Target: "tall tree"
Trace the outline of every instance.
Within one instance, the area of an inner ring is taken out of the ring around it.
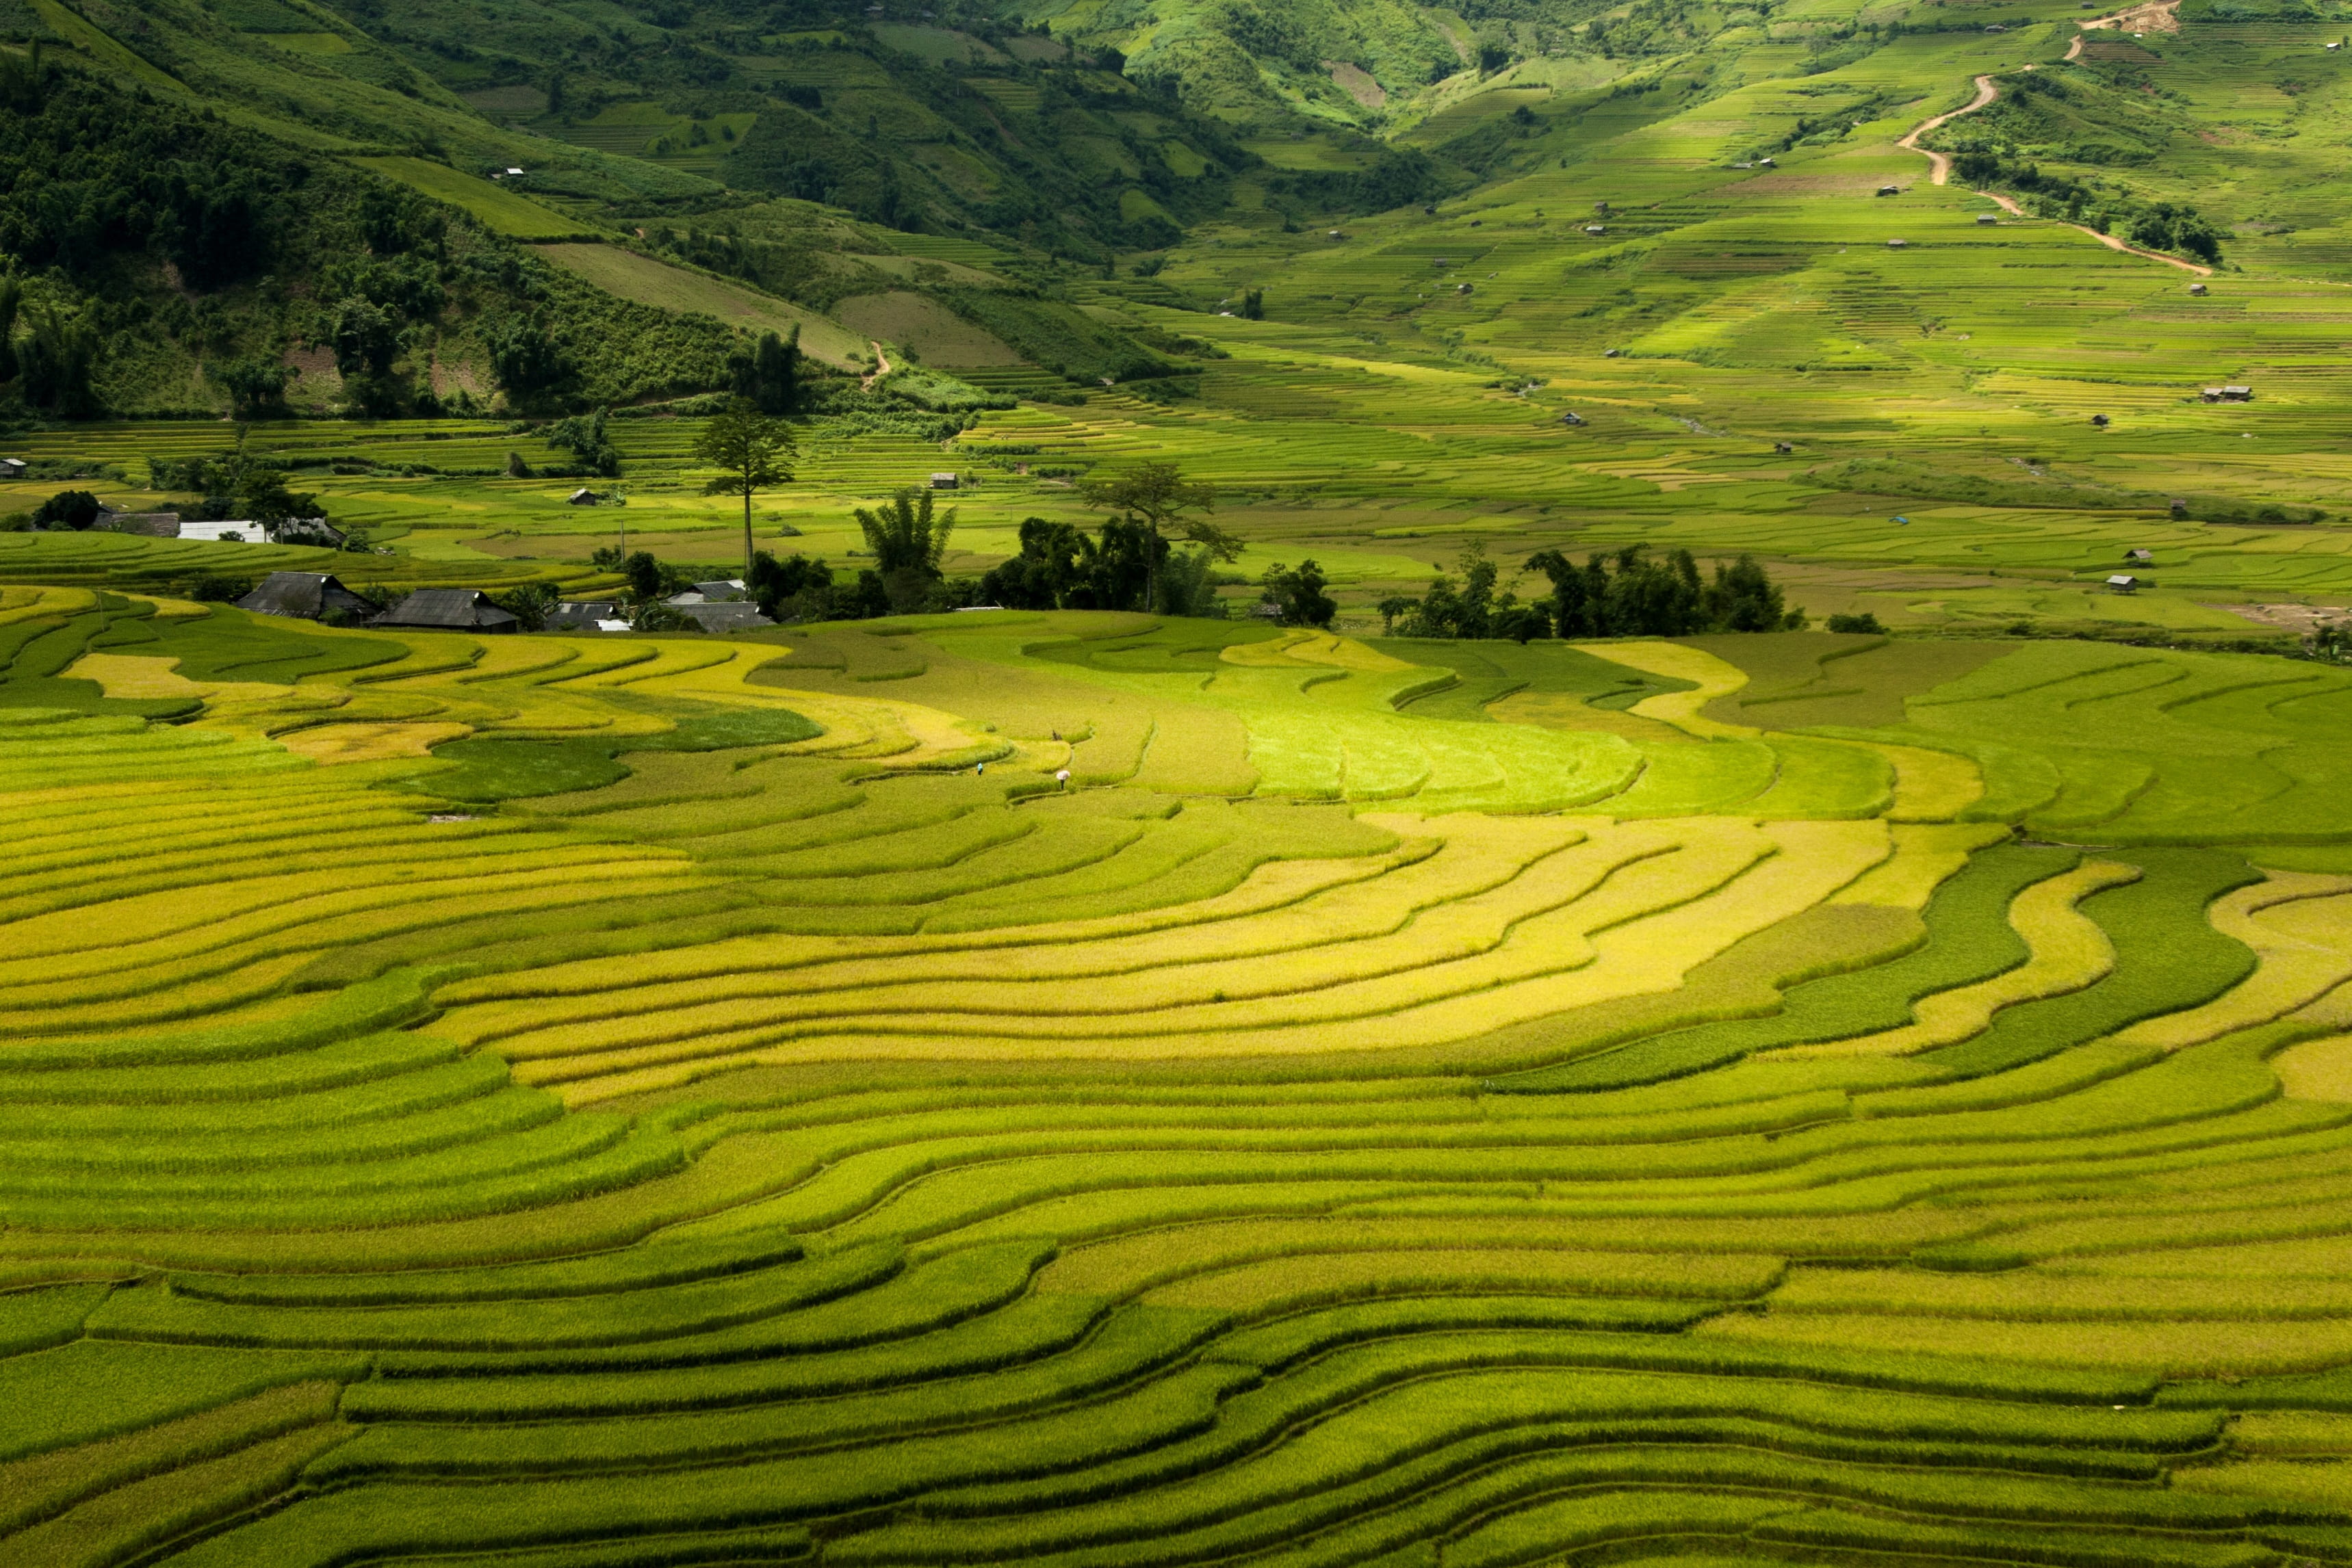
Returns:
[[[755,492],[791,481],[793,475],[784,463],[794,452],[789,427],[782,420],[764,415],[749,400],[739,397],[705,426],[693,449],[697,458],[724,471],[706,484],[704,495],[740,494],[743,498],[743,561],[747,583],[754,564],[751,509]]]
[[[1276,606],[1283,624],[1328,627],[1339,607],[1324,591],[1328,580],[1318,563],[1309,557],[1294,568],[1270,567],[1262,577],[1264,601]]]
[[[919,607],[930,586],[941,579],[940,561],[957,517],[954,507],[937,514],[933,492],[928,488],[906,487],[894,492],[889,500],[874,508],[856,507],[854,515],[877,561],[875,569],[888,593],[891,608],[898,612]]]
[[[740,350],[730,357],[734,395],[750,399],[763,414],[782,415],[795,413],[798,396],[799,326],[795,323],[783,338],[772,331],[764,331],[748,350]]]
[[[1088,504],[1110,508],[1132,527],[1141,528],[1150,538],[1145,610],[1160,611],[1159,566],[1170,533],[1185,541],[1200,545],[1218,561],[1231,562],[1243,551],[1243,540],[1204,518],[1186,514],[1214,510],[1215,496],[1210,485],[1185,481],[1176,464],[1149,461],[1103,481],[1089,482],[1081,493]]]

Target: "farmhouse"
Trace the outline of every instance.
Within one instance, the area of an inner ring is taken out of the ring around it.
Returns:
[[[545,629],[552,631],[597,632],[629,629],[630,622],[625,607],[616,601],[562,601],[546,617]]]
[[[1878,197],[1887,197],[1897,196],[1902,193],[1902,187],[1895,184],[1889,184],[1879,187],[1875,193]]]
[[[1891,238],[1886,243],[1887,248],[1895,249],[1905,248],[1907,243],[1904,238]]]
[[[299,545],[341,549],[348,540],[345,533],[333,526],[323,517],[305,518],[287,518],[268,529],[271,541],[283,545]]]
[[[2201,393],[2202,401],[2209,403],[2251,402],[2253,395],[2252,389],[2246,385],[2225,385],[2217,387],[2206,387]]]
[[[2136,548],[2127,551],[2126,559],[2135,562],[2146,563],[2153,560],[2153,550],[2144,548]]]
[[[681,603],[674,600],[668,601],[683,615],[693,621],[706,632],[726,632],[772,626],[776,623],[761,613],[756,603],[745,601],[699,602]]]
[[[1585,225],[1583,232],[1590,235],[1601,235],[1605,234],[1606,230],[1605,225],[1599,224]]]
[[[137,513],[101,508],[93,525],[94,528],[110,532],[162,538],[180,538],[180,515],[176,513]]]
[[[2133,593],[2140,587],[2145,585],[2145,580],[2129,574],[2116,574],[2107,578],[2105,585],[2111,591],[2126,594]]]
[[[2094,426],[2104,429],[2111,423],[2109,416],[2103,413],[2095,414],[2091,418],[2090,422]]]
[[[13,458],[0,459],[0,481],[21,479],[26,476],[28,465],[24,459]]]
[[[380,626],[514,633],[519,624],[516,617],[490,602],[488,595],[479,591],[457,589],[416,590],[377,621]]]
[[[266,541],[266,529],[262,524],[252,520],[219,520],[215,521],[178,522],[175,536],[178,539],[219,542],[261,543]]]
[[[332,613],[361,620],[375,614],[375,606],[345,587],[334,575],[293,571],[274,571],[257,587],[236,602],[236,608],[257,613],[316,621]]]
[[[566,504],[576,507],[598,505],[604,498],[603,495],[588,487],[583,486],[572,493],[567,498]]]
[[[2201,297],[2206,296],[2210,291],[2207,284],[2200,282],[2189,284],[2188,291],[2191,296]]]
[[[1580,426],[1587,423],[1581,416],[1571,410],[1561,413],[1559,423],[1567,425]]]
[[[1980,214],[1976,215],[1975,222],[1979,226],[1988,226],[1997,225],[1999,220],[1997,214]]]
[[[729,602],[743,600],[746,596],[746,583],[741,580],[716,580],[694,583],[690,588],[667,599],[665,602],[675,607],[687,607],[698,604]]]
[[[934,472],[929,476],[929,484],[930,488],[936,490],[954,490],[960,487],[961,481],[958,474],[950,472]]]

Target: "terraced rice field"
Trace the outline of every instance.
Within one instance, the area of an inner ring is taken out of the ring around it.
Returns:
[[[2273,659],[2043,643],[1936,647],[1813,633],[1562,647],[1364,643],[1259,625],[1004,612],[795,630],[780,643],[333,632],[87,587],[10,588],[0,608],[0,803],[15,852],[0,906],[0,1563],[34,1564],[1388,1563],[1895,1562],[2227,1565],[2352,1561],[2352,831],[2340,738],[2352,675]]]

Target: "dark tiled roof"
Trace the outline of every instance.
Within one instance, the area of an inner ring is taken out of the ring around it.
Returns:
[[[100,512],[97,526],[107,531],[164,538],[177,538],[182,518],[176,512],[137,513],[106,510]]]
[[[627,620],[627,614],[618,601],[566,601],[562,603],[547,617],[545,624],[549,629],[595,629],[597,622],[604,620]]]
[[[383,625],[461,630],[513,631],[517,618],[489,603],[487,595],[478,591],[453,589],[430,589],[413,591],[378,622]]]
[[[707,632],[720,632],[770,626],[776,623],[761,613],[756,603],[745,601],[676,605],[677,612],[693,620]]]
[[[372,615],[374,607],[347,589],[333,575],[289,571],[272,572],[258,587],[236,601],[237,607],[250,612],[315,620],[326,612],[340,610],[354,615]]]

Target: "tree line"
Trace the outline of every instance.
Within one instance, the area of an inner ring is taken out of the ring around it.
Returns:
[[[1481,541],[1473,540],[1457,558],[1459,579],[1442,573],[1421,597],[1393,596],[1378,604],[1387,635],[1439,639],[1505,638],[1524,643],[1539,638],[1674,637],[1712,632],[1800,630],[1806,624],[1805,612],[1785,605],[1783,591],[1752,556],[1743,555],[1728,566],[1717,561],[1708,580],[1686,549],[1654,557],[1645,544],[1628,545],[1612,554],[1593,553],[1580,566],[1557,549],[1527,557],[1522,570],[1542,573],[1552,588],[1549,596],[1524,601],[1499,580],[1500,571]]]
[[[943,565],[958,513],[928,486],[908,486],[853,513],[873,563],[848,576],[824,560],[797,553],[782,557],[756,548],[751,508],[755,494],[790,482],[793,442],[789,426],[740,396],[706,426],[694,449],[698,459],[720,470],[704,491],[742,497],[743,582],[763,614],[781,622],[867,618],[988,605],[1014,609],[1148,610],[1163,614],[1222,618],[1215,568],[1238,557],[1242,540],[1210,519],[1216,499],[1211,486],[1187,480],[1172,463],[1147,463],[1085,486],[1083,497],[1109,514],[1095,530],[1034,517],[1023,520],[1019,553],[981,576],[949,579]],[[607,548],[595,552],[594,564],[627,579],[627,594],[642,607],[680,591],[691,579],[646,552],[626,555]],[[1332,609],[1312,561],[1285,577],[1294,607],[1328,623]]]

